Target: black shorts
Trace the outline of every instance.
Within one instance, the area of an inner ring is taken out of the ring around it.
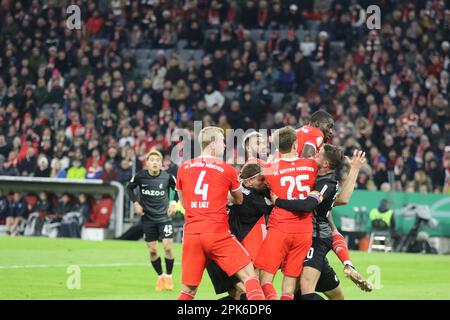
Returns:
[[[171,221],[163,222],[154,222],[144,216],[142,219],[142,225],[144,234],[144,238],[146,242],[151,242],[158,241],[164,239],[173,239],[173,226]]]
[[[325,257],[325,262],[321,272],[321,275],[316,285],[316,291],[319,292],[325,292],[330,291],[338,287],[340,283],[340,281],[337,275],[334,270],[329,264],[328,260]]]
[[[215,290],[216,294],[220,294],[225,293],[234,288],[234,285],[240,281],[235,275],[229,277],[214,261],[210,261],[207,265],[207,271]]]
[[[327,260],[326,256],[332,247],[332,239],[323,239],[314,237],[312,246],[310,249],[304,262],[304,267],[310,267],[319,270],[321,273],[321,275],[316,286],[316,291],[321,292],[325,292],[334,289],[338,286],[340,282],[335,272]]]

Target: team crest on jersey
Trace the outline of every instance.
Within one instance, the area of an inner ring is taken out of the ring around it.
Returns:
[[[250,190],[247,189],[243,187],[242,190],[243,194],[248,195],[250,194]]]
[[[163,184],[160,184],[159,187],[159,189],[163,189]]]

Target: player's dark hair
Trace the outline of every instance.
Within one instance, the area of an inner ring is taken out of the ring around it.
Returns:
[[[262,173],[263,168],[262,167],[260,164],[252,163],[247,163],[249,164],[245,164],[241,170],[239,177],[243,180],[253,177],[261,173]]]
[[[285,127],[283,128],[278,130],[277,132],[276,139],[278,143],[278,147],[279,151],[283,154],[288,153],[292,150],[292,146],[293,146],[297,139],[297,135],[295,130],[293,128],[289,127]]]
[[[318,110],[311,115],[310,123],[313,125],[315,124],[326,123],[333,121],[333,119],[331,115],[327,112],[324,110]]]
[[[328,144],[324,144],[324,155],[329,164],[330,168],[330,169],[334,170],[338,168],[343,164],[344,160],[344,154],[343,150],[339,147]]]

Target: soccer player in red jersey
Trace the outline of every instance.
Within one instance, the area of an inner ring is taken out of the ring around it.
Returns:
[[[224,134],[222,129],[215,127],[204,127],[199,134],[199,142],[201,146],[201,153],[200,157],[183,162],[178,171],[176,188],[186,211],[185,215],[186,223],[184,229],[184,235],[182,251],[182,290],[178,300],[193,300],[208,260],[213,260],[228,276],[235,275],[244,283],[246,294],[248,300],[264,300],[263,293],[249,256],[245,249],[230,232],[226,207],[229,192],[233,203],[242,204],[243,196],[236,170],[230,165],[220,160],[224,153]]]
[[[304,260],[312,243],[312,235],[313,229],[311,212],[298,214],[276,207],[272,210],[269,220],[268,233],[258,253],[254,266],[260,270],[260,279],[266,299],[271,300],[276,299],[277,295],[272,283],[276,272],[281,264],[284,276],[282,286],[282,300],[293,300],[297,280],[301,273]],[[265,165],[264,172],[266,181],[273,193],[280,197],[288,199],[299,199],[306,198],[314,185],[317,173],[317,165],[314,159],[297,158],[297,136],[295,130],[287,126],[277,131],[276,137],[278,148],[282,156],[273,163]]]
[[[298,151],[298,155],[305,158],[309,158],[315,155],[321,149],[325,142],[329,140],[332,136],[332,130],[334,125],[334,121],[331,115],[327,112],[323,110],[319,110],[311,115],[310,124],[302,126],[301,128],[297,129]]]
[[[263,135],[260,132],[254,131],[245,136],[243,142],[243,146],[245,151],[245,155],[246,163],[254,163],[259,164],[263,166],[266,164],[267,158],[267,142]]]

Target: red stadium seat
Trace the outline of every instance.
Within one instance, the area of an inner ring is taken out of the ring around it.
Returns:
[[[33,212],[33,210],[35,207],[37,203],[38,199],[36,195],[33,195],[31,194],[26,196],[26,200],[28,207],[29,212]]]
[[[84,226],[87,228],[105,228],[109,227],[110,217],[112,213],[113,205],[113,200],[110,198],[103,198],[95,203],[93,207],[92,211],[90,215],[90,222],[85,222]]]

